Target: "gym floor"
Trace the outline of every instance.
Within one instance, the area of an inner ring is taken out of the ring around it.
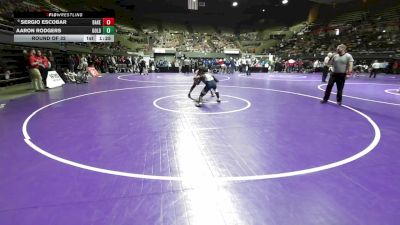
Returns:
[[[257,224],[280,225],[284,224],[311,225],[394,225],[400,221],[400,107],[400,76],[379,74],[375,80],[364,74],[346,81],[342,106],[336,105],[336,95],[332,94],[330,104],[320,104],[326,84],[322,83],[320,74],[253,73],[250,77],[244,74],[216,75],[219,79],[218,88],[223,102],[219,103],[207,93],[203,107],[195,107],[195,102],[186,96],[192,83],[192,75],[166,73],[143,76],[128,74],[109,74],[93,79],[87,84],[72,84],[8,101],[0,111],[0,224],[24,225],[29,224],[52,225],[90,224],[103,225],[158,224]],[[191,96],[196,99],[204,85],[200,84]]]

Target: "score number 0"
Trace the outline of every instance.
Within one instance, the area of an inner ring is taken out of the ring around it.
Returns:
[[[113,26],[115,21],[114,22],[114,18],[103,18],[102,25],[105,26]]]

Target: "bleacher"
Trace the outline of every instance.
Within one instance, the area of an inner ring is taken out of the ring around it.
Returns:
[[[59,65],[65,64],[65,51],[92,53],[101,55],[106,54],[125,51],[141,52],[150,53],[153,47],[175,48],[177,51],[212,52],[222,53],[224,48],[239,49],[245,53],[272,53],[294,57],[320,57],[321,53],[331,51],[339,43],[346,43],[350,51],[365,54],[376,53],[396,55],[400,53],[399,43],[400,37],[399,25],[400,19],[400,4],[383,10],[371,11],[357,11],[343,14],[324,24],[308,24],[304,22],[293,25],[289,27],[285,26],[270,27],[260,31],[256,31],[250,27],[243,28],[238,35],[234,33],[233,29],[193,24],[177,24],[169,22],[146,22],[134,28],[130,25],[116,24],[116,43],[111,44],[99,43],[68,43],[66,48],[62,51],[54,44],[34,46],[45,50],[52,49]],[[0,29],[10,33],[13,29],[9,10],[19,9],[28,11],[35,10],[62,11],[66,10],[46,0],[35,1],[31,0],[18,1],[14,4],[7,0],[7,7],[0,7],[7,12],[0,14]],[[1,69],[1,74],[8,70],[11,71],[10,79],[17,81],[26,79],[27,75],[20,71],[19,63],[22,56],[22,49],[29,46],[22,46],[4,45],[0,51]],[[336,28],[340,29],[340,35],[336,36],[334,32]],[[5,75],[0,75],[0,80],[5,83]],[[90,10],[101,10],[91,7]],[[273,38],[274,35],[283,38]]]
[[[142,31],[145,33],[158,33],[160,32],[159,29],[157,25],[152,23],[145,23],[143,24],[142,25]]]
[[[0,85],[3,86],[7,84],[16,83],[23,81],[29,81],[29,76],[24,70],[23,57],[22,52],[22,48],[14,45],[10,45],[0,44]],[[7,70],[10,73],[8,78],[6,75]]]
[[[8,74],[4,72],[5,73],[0,73],[0,87],[4,86],[17,84],[20,83],[29,82],[30,79],[29,76],[25,76],[22,72],[16,72],[10,73]]]
[[[356,11],[348,13],[339,16],[332,20],[330,23],[331,26],[337,26],[351,23],[365,19],[368,13],[369,12],[363,11]]]
[[[179,33],[183,33],[188,32],[187,27],[185,25],[179,24],[171,23],[165,22],[167,23],[163,23],[163,32]]]
[[[64,12],[68,11],[58,6],[51,3],[50,1],[46,0],[34,0],[36,1],[30,0],[24,0],[25,4],[28,4],[34,7],[40,7],[52,12]]]
[[[192,25],[193,31],[193,33],[206,34],[211,34],[216,33],[216,32],[215,28],[211,26],[201,25]]]
[[[356,11],[338,16],[327,23],[313,24],[308,24],[303,30],[295,29],[290,29],[289,35],[279,42],[273,47],[266,50],[284,57],[297,58],[295,57],[310,58],[318,58],[331,51],[334,51],[337,45],[343,43],[347,45],[349,51],[358,57],[365,58],[396,58],[400,57],[400,26],[400,4],[387,8],[383,8],[366,11]]]
[[[398,5],[390,7],[380,12],[376,13],[376,17],[379,18],[380,18],[381,21],[399,21],[400,19],[400,4],[398,4]]]

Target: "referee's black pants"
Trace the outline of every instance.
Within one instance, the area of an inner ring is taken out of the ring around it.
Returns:
[[[371,78],[373,76],[375,79],[377,74],[378,69],[372,69],[370,73],[369,78]]]
[[[344,73],[332,73],[328,82],[328,84],[326,88],[325,93],[323,100],[328,101],[333,87],[336,82],[337,90],[337,102],[342,102],[342,98],[343,90],[346,78],[346,74]]]

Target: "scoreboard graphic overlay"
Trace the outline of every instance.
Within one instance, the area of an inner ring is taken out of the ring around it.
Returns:
[[[114,42],[114,30],[115,18],[114,13],[110,12],[30,12],[15,12],[14,17],[14,42]]]

